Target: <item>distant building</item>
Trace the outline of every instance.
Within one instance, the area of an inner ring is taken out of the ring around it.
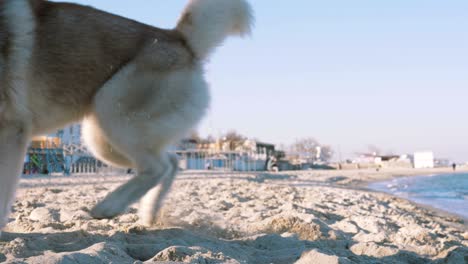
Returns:
[[[180,151],[185,151],[194,150],[198,149],[198,141],[194,139],[184,139],[174,145],[169,146],[168,150],[173,152]]]
[[[73,124],[61,130],[57,133],[58,135],[61,139],[62,144],[67,145],[73,145],[71,144],[80,145],[81,143],[81,124]]]
[[[376,153],[357,153],[357,157],[352,161],[352,163],[363,164],[374,164],[382,160],[380,158]]]
[[[439,159],[435,159],[434,164],[435,162],[435,167],[448,167],[452,166],[453,162],[451,160],[447,159],[443,159],[437,158]]]
[[[279,159],[285,156],[284,151],[277,151],[274,144],[262,142],[256,140],[242,139],[233,141],[222,139],[208,140],[184,139],[177,144],[171,147],[170,151],[177,153],[180,159],[180,167],[184,169],[198,170],[203,169],[220,169],[242,171],[262,171],[266,169],[267,163],[272,157]]]
[[[375,169],[384,168],[409,168],[413,166],[412,161],[412,156],[404,154],[400,155],[379,155],[376,153],[357,153],[357,156],[351,163],[355,164],[355,168],[359,168],[363,169],[370,168],[377,168]]]
[[[50,135],[46,136],[37,136],[32,139],[28,148],[25,156],[23,166],[24,164],[23,171],[24,174],[47,174],[57,172],[61,172],[63,169],[63,151],[60,146],[61,146],[60,138],[55,135]]]
[[[418,152],[414,153],[413,160],[414,168],[418,169],[429,168],[434,168],[435,166],[435,164],[434,153],[430,151],[425,151],[427,152]]]

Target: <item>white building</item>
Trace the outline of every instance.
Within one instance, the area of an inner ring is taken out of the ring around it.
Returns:
[[[430,151],[425,151],[427,152],[418,152],[414,153],[413,161],[414,165],[414,168],[418,169],[429,168],[434,168],[435,166],[434,157],[434,153]]]
[[[66,127],[58,132],[59,136],[61,139],[62,144],[67,145],[75,144],[76,145],[80,145],[81,143],[81,124],[77,123],[79,124],[74,124]]]

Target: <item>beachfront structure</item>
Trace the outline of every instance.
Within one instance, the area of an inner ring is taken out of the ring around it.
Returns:
[[[423,152],[418,152],[414,153],[413,158],[413,162],[414,168],[418,169],[429,168],[433,168],[435,167],[435,163],[434,154],[432,151],[425,151]]]
[[[61,146],[64,151],[64,171],[66,174],[73,173],[94,173],[99,171],[99,169],[103,168],[103,164],[95,158],[88,150],[86,146],[82,141],[82,136],[81,129],[82,125],[80,123],[76,123],[69,126],[63,129],[58,131],[58,135],[61,139],[62,144]]]
[[[379,155],[378,157],[377,153],[357,153],[357,157],[352,161],[352,163],[359,164],[376,164],[379,159]]]
[[[412,159],[411,155],[404,154],[402,155],[379,155],[376,153],[357,153],[357,157],[352,162],[356,168],[409,168],[413,166]]]
[[[46,174],[63,171],[64,157],[63,149],[61,147],[61,143],[60,138],[55,135],[49,136],[42,136],[33,138],[29,146],[24,159],[24,165],[23,174]]]
[[[275,150],[275,145],[255,140],[246,139],[235,143],[220,139],[211,142],[203,141],[199,141],[192,139],[187,139],[182,141],[170,150],[178,154],[180,161],[180,167],[184,169],[193,170],[213,169],[220,170],[249,171],[262,171],[266,169],[267,160],[272,157],[280,158],[284,156],[284,152]]]
[[[442,158],[436,158],[434,161],[434,166],[440,168],[448,167],[452,166],[453,162],[451,160]]]
[[[80,145],[82,144],[81,139],[81,124],[77,123],[79,124],[73,124],[65,128],[58,131],[57,134],[61,139],[61,142],[65,145],[70,145],[74,144],[76,145]]]
[[[207,169],[218,169],[244,171],[262,171],[266,169],[267,160],[273,156],[278,159],[285,156],[284,152],[275,150],[275,145],[248,139],[242,139],[233,143],[226,139],[208,140],[185,139],[168,150],[179,155],[180,161],[180,167],[184,169],[200,170]],[[53,134],[44,137],[39,141],[32,145],[25,160],[25,172],[30,173],[35,173],[46,174],[55,172],[69,174],[91,173],[100,172],[113,171],[113,169],[96,160],[83,143],[81,139],[81,124],[73,124]]]
[[[81,140],[81,124],[73,124],[52,134],[47,135],[34,138],[29,147],[24,162],[24,173],[29,174],[72,173],[92,173],[97,172],[98,168],[103,167],[102,163],[97,161],[87,149]]]

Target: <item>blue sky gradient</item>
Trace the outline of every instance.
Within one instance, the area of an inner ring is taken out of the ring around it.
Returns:
[[[346,0],[316,1],[309,0],[283,1],[251,0],[256,14],[256,25],[252,37],[243,40],[231,39],[214,55],[207,67],[207,78],[212,86],[213,102],[209,114],[200,126],[202,134],[218,135],[233,128],[246,135],[275,143],[291,143],[302,137],[313,137],[340,150],[343,158],[357,151],[365,151],[370,143],[376,145],[386,152],[407,153],[423,150],[434,150],[437,157],[468,161],[468,6],[468,0],[436,0],[400,0],[386,1],[364,0],[350,1]],[[104,0],[81,0],[72,2],[87,4],[149,24],[165,28],[173,28],[186,0],[157,1],[139,0],[126,1]]]

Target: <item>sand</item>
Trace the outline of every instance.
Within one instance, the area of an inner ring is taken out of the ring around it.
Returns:
[[[468,229],[461,218],[412,203],[389,195],[371,191],[364,188],[368,182],[400,176],[439,173],[446,172],[441,170],[418,171],[414,170],[386,170],[380,171],[310,171],[269,174],[258,173],[184,172],[179,175],[166,201],[157,225],[149,228],[138,224],[137,204],[128,209],[126,213],[113,220],[93,220],[89,215],[89,209],[110,191],[130,177],[96,175],[65,177],[35,177],[21,180],[17,201],[14,205],[14,211],[0,241],[0,262],[13,263],[464,263],[468,262]]]

